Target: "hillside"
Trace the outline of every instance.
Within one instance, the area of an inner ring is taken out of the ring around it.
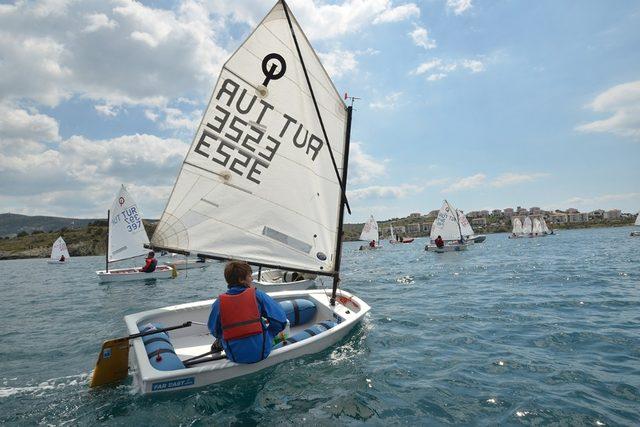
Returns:
[[[95,219],[85,219],[69,218],[46,216],[32,216],[8,213],[2,213],[0,216],[0,237],[15,235],[21,232],[31,233],[37,230],[47,232],[58,230],[63,228],[72,229],[84,228]]]

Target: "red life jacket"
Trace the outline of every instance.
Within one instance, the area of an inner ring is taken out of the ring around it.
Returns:
[[[220,317],[224,340],[233,340],[263,333],[263,328],[261,320],[257,301],[255,288],[247,288],[246,290],[237,295],[223,294],[219,295],[220,305]]]

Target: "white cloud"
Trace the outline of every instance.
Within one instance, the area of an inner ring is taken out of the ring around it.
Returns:
[[[518,173],[504,173],[492,180],[491,186],[499,188],[511,185],[514,185],[527,182],[532,182],[537,180],[541,178],[549,176],[549,173],[532,173],[528,174]]]
[[[428,50],[437,47],[435,40],[430,39],[428,34],[428,30],[426,28],[422,27],[416,25],[413,31],[412,30],[409,34],[415,45],[423,48]]]
[[[343,0],[339,2],[317,2],[306,0],[291,0],[287,3],[307,35],[311,40],[332,39],[350,33],[357,32],[372,24],[376,25],[400,21],[419,16],[420,11],[418,6],[412,2],[396,6],[389,0]],[[231,2],[227,0],[214,0],[210,2],[210,11],[221,15],[233,21],[246,24],[250,27],[255,26],[266,12],[273,6],[273,1],[267,0],[244,0]]]
[[[640,202],[640,193],[636,192],[630,193],[605,194],[599,196],[587,197],[572,197],[561,203],[570,207],[580,206],[578,207],[587,207],[590,209],[599,209],[597,208],[608,209],[619,208],[619,202],[636,202],[632,211],[636,212],[638,208],[637,207]]]
[[[435,81],[440,80],[446,77],[448,75],[444,73],[435,73],[437,74],[432,74],[427,77],[427,80],[430,81]]]
[[[605,113],[612,115],[608,118],[587,123],[577,126],[576,129],[583,132],[603,132],[631,138],[636,140],[640,140],[640,80],[614,86],[599,95],[587,106],[596,112]]]
[[[369,154],[364,151],[361,143],[357,142],[353,142],[350,146],[350,150],[349,163],[350,169],[349,184],[357,185],[367,183],[386,174],[386,166],[387,160],[383,160],[381,161],[374,158]]]
[[[91,140],[77,135],[50,145],[49,149],[35,148],[29,151],[23,150],[19,153],[0,151],[0,168],[3,178],[0,182],[0,211],[16,211],[17,206],[29,206],[30,210],[43,208],[43,213],[61,213],[77,215],[81,212],[101,212],[106,205],[102,202],[111,198],[121,183],[134,183],[141,186],[170,188],[177,173],[180,164],[188,149],[188,145],[177,139],[144,135],[127,135],[104,140]],[[166,194],[157,191],[153,197],[160,208]],[[41,200],[48,200],[55,205],[42,205]],[[85,211],[70,208],[80,206]],[[160,211],[151,211],[154,216]]]
[[[381,13],[373,20],[373,24],[386,23],[397,22],[405,20],[412,17],[420,17],[420,10],[416,4],[412,3],[407,4],[402,5],[395,7],[390,7],[386,9]]]
[[[200,122],[203,112],[200,110],[195,110],[189,113],[186,113],[179,109],[175,108],[164,108],[163,112],[165,116],[161,126],[162,129],[184,129],[191,132],[194,132]]]
[[[456,15],[460,15],[472,7],[472,0],[447,0],[446,4],[448,9],[453,11]]]
[[[41,114],[36,111],[28,111],[5,102],[0,102],[0,146],[1,152],[6,153],[21,150],[29,151],[42,148],[41,142],[52,142],[60,140],[58,122],[50,116]]]
[[[102,13],[92,13],[85,16],[87,22],[88,22],[87,26],[83,30],[83,32],[92,32],[97,31],[103,29],[115,29],[118,25],[116,21],[112,20],[106,15]]]
[[[116,0],[104,1],[89,0],[55,5],[50,2],[18,2],[14,7],[1,9],[0,18],[0,99],[15,101],[31,100],[51,107],[73,96],[96,100],[102,105],[164,105],[169,99],[195,92],[203,99],[228,52],[217,42],[219,27],[202,4],[193,0],[187,0],[172,10],[158,9],[135,2]]]
[[[478,73],[486,70],[483,62],[479,60],[465,59],[454,61],[444,61],[441,59],[436,58],[423,63],[414,69],[410,71],[409,75],[417,75],[428,74],[427,79],[429,81],[435,81],[443,79],[450,73],[459,69],[460,68],[468,70],[472,73]]]
[[[378,110],[391,110],[396,108],[400,99],[404,93],[401,92],[392,92],[384,97],[383,99],[379,99],[370,103],[369,106],[370,108]]]
[[[435,60],[428,61],[421,64],[414,70],[413,70],[409,73],[415,75],[420,75],[426,73],[431,70],[439,68],[443,62],[439,59],[433,59]]]
[[[118,107],[108,104],[104,104],[100,105],[95,105],[94,108],[98,113],[106,117],[113,117],[117,116],[118,112]]]
[[[468,69],[473,73],[483,72],[485,68],[483,63],[481,62],[482,61],[465,59],[461,61],[461,66]]]
[[[476,188],[484,184],[486,180],[486,175],[482,173],[479,173],[474,175],[457,180],[446,188],[441,191],[444,192],[452,192],[466,190]]]
[[[358,200],[374,198],[394,198],[392,199],[402,198],[419,193],[425,188],[417,185],[407,184],[402,184],[397,186],[381,186],[377,185],[348,191],[348,197],[352,200]]]
[[[338,49],[333,50],[333,51],[325,53],[317,53],[324,67],[332,78],[337,78],[348,72],[353,72],[357,67],[356,52]]]

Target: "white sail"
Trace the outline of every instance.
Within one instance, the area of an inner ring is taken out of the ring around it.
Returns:
[[[457,240],[461,238],[461,234],[455,209],[451,206],[447,200],[444,200],[443,204],[439,212],[437,217],[432,226],[430,235],[432,240],[435,240],[439,235],[444,240]]]
[[[542,234],[544,230],[540,219],[538,218],[534,218],[532,222],[532,232],[535,234]]]
[[[531,218],[527,216],[524,221],[523,224],[523,233],[526,234],[532,233],[533,228]]]
[[[464,214],[461,210],[457,210],[458,217],[460,225],[461,232],[463,236],[471,236],[475,234],[468,220]]]
[[[543,233],[548,234],[550,234],[550,229],[549,229],[547,224],[544,218],[540,218],[542,225]]]
[[[636,218],[634,225],[639,226],[640,226],[640,213],[639,213]]]
[[[396,238],[394,230],[392,224],[390,226],[390,232],[389,239],[392,240],[396,240]]]
[[[521,218],[515,217],[512,220],[513,227],[512,232],[514,234],[519,235],[517,234],[521,234],[524,232],[523,229],[522,223],[520,219]]]
[[[123,184],[113,203],[110,211],[109,230],[108,261],[112,262],[143,255],[147,253],[144,245],[150,243],[142,221],[142,214],[136,203],[127,191]]]
[[[194,252],[227,259],[239,259],[254,263],[328,273],[334,271],[341,189],[330,153],[329,144],[342,177],[342,161],[345,148],[347,111],[344,103],[294,17],[289,11],[291,21],[326,130],[328,142],[324,136],[282,2],[278,2],[248,38],[224,65],[203,118],[152,240],[153,245],[162,249]]]
[[[370,242],[374,239],[378,243],[379,237],[379,232],[378,225],[373,216],[371,216],[364,226],[360,236],[360,240],[362,240]]]
[[[58,261],[64,254],[65,260],[69,260],[70,256],[67,247],[66,243],[62,237],[60,237],[53,243],[50,259],[53,261]]]

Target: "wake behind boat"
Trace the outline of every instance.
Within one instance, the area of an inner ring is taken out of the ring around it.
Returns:
[[[333,277],[331,296],[320,290],[305,290],[271,294],[277,300],[301,301],[314,307],[315,313],[305,324],[291,323],[291,336],[265,359],[257,363],[243,365],[230,362],[221,354],[197,358],[198,367],[192,368],[194,356],[208,354],[213,341],[206,327],[196,323],[206,321],[214,300],[201,301],[128,315],[125,319],[130,336],[105,342],[92,377],[92,387],[119,380],[126,376],[131,341],[132,374],[141,394],[203,386],[254,372],[283,361],[324,350],[346,336],[363,318],[370,308],[364,301],[345,291],[338,291],[342,243],[352,106],[346,106],[285,2],[280,0],[253,32],[224,65],[203,118],[152,239],[151,246],[158,250],[217,259],[245,261],[256,266]],[[170,337],[158,334],[159,324],[175,325]],[[158,352],[172,363],[167,366],[156,365]]]
[[[463,235],[457,210],[445,199],[437,217],[432,226],[430,236],[432,241],[425,246],[425,250],[439,253],[461,251],[466,249],[472,243],[465,240]],[[436,242],[439,235],[444,243],[439,246]]]
[[[96,271],[100,283],[115,282],[125,282],[137,280],[149,280],[174,278],[177,272],[173,267],[165,265],[157,265],[153,271],[147,273],[138,267],[109,269],[109,263],[135,258],[145,255],[147,251],[143,246],[150,243],[142,220],[142,215],[136,203],[123,184],[107,215],[107,220],[109,226],[105,270]]]
[[[49,264],[66,264],[70,260],[70,256],[67,247],[66,243],[62,237],[59,237],[53,244],[51,253],[50,258],[47,262]]]

